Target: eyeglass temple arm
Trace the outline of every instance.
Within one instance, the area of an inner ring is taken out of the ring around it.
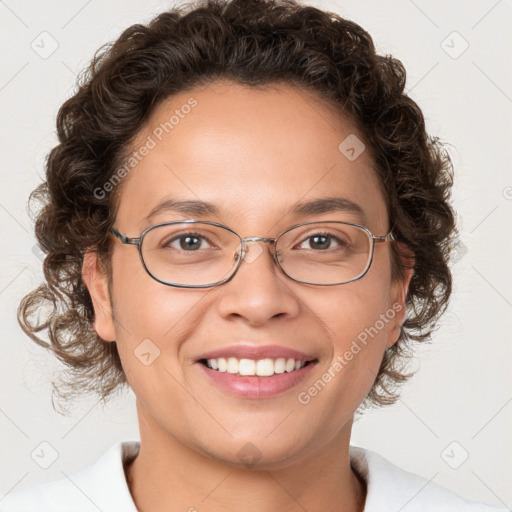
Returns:
[[[113,228],[112,227],[109,231],[124,244],[127,244],[138,245],[140,241],[140,238],[131,238],[125,235],[120,233],[117,229]]]
[[[373,236],[373,240],[377,243],[378,243],[396,240],[392,232],[391,232],[384,236]]]

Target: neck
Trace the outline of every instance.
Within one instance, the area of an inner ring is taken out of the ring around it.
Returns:
[[[279,510],[286,512],[301,510],[323,510],[329,512],[363,512],[367,486],[351,468],[349,453],[351,422],[323,448],[288,465],[283,461],[262,467],[257,462],[250,466],[223,461],[185,445],[139,416],[141,440],[139,455],[125,466],[127,482],[138,512],[190,512],[243,510],[247,512],[260,512],[264,510]]]

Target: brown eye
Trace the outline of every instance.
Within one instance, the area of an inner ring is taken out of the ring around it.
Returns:
[[[206,249],[210,247],[209,242],[207,238],[201,235],[193,233],[186,233],[175,236],[163,244],[161,245],[165,248],[170,248],[179,249],[185,251],[193,252],[202,249]]]
[[[323,250],[330,249],[337,245],[342,248],[346,248],[348,244],[337,237],[331,234],[316,234],[306,238],[299,247],[300,248],[304,249]]]

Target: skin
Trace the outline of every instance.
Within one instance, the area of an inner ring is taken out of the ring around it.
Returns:
[[[152,279],[143,269],[136,248],[116,242],[113,250],[111,289],[93,251],[86,254],[83,275],[94,303],[95,328],[101,338],[116,341],[129,383],[136,395],[141,441],[140,453],[125,471],[137,509],[146,512],[197,510],[201,512],[226,510],[339,511],[363,511],[366,488],[350,468],[349,447],[354,412],[372,386],[384,353],[399,337],[410,273],[403,282],[392,281],[390,244],[377,244],[372,265],[364,278],[341,286],[322,287],[297,283],[285,276],[273,262],[268,244],[257,244],[263,249],[251,263],[244,262],[233,279],[219,287],[204,289],[183,289],[165,286]],[[193,217],[168,210],[145,222],[144,217],[164,198],[204,200],[219,206],[219,216],[206,215],[200,218],[225,224],[244,236],[274,236],[295,223],[318,220],[344,220],[363,224],[376,235],[387,235],[389,227],[385,203],[368,150],[351,162],[337,148],[350,133],[362,137],[347,119],[335,114],[318,96],[282,83],[257,90],[225,81],[178,94],[158,106],[132,147],[140,147],[154,129],[194,96],[198,105],[123,179],[115,228],[133,238],[151,224]],[[224,393],[203,375],[195,359],[207,351],[243,342],[255,345],[277,344],[317,355],[318,363],[303,383],[271,399],[247,400]],[[360,333],[396,304],[403,308],[306,406],[297,401],[298,392],[306,391],[350,346]],[[346,197],[362,206],[366,219],[349,212],[333,212],[307,218],[285,215],[285,211],[299,201],[334,195]],[[160,356],[146,367],[133,353],[137,346],[147,337],[160,349]],[[261,460],[248,468],[236,455],[249,442],[261,453]]]

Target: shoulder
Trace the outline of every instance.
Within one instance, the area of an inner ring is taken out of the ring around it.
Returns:
[[[140,444],[136,441],[124,441],[112,446],[92,465],[79,472],[55,481],[40,484],[27,489],[11,492],[0,499],[0,511],[5,512],[70,512],[96,512],[100,510],[107,512],[137,512],[126,483],[124,472],[123,461],[127,458],[134,456],[138,451]]]
[[[364,512],[395,512],[399,509],[403,512],[418,512],[440,510],[448,512],[506,512],[507,508],[479,503],[470,501],[443,487],[433,481],[403,470],[375,452],[360,447],[350,446],[350,455],[352,467],[367,482],[367,496]]]

